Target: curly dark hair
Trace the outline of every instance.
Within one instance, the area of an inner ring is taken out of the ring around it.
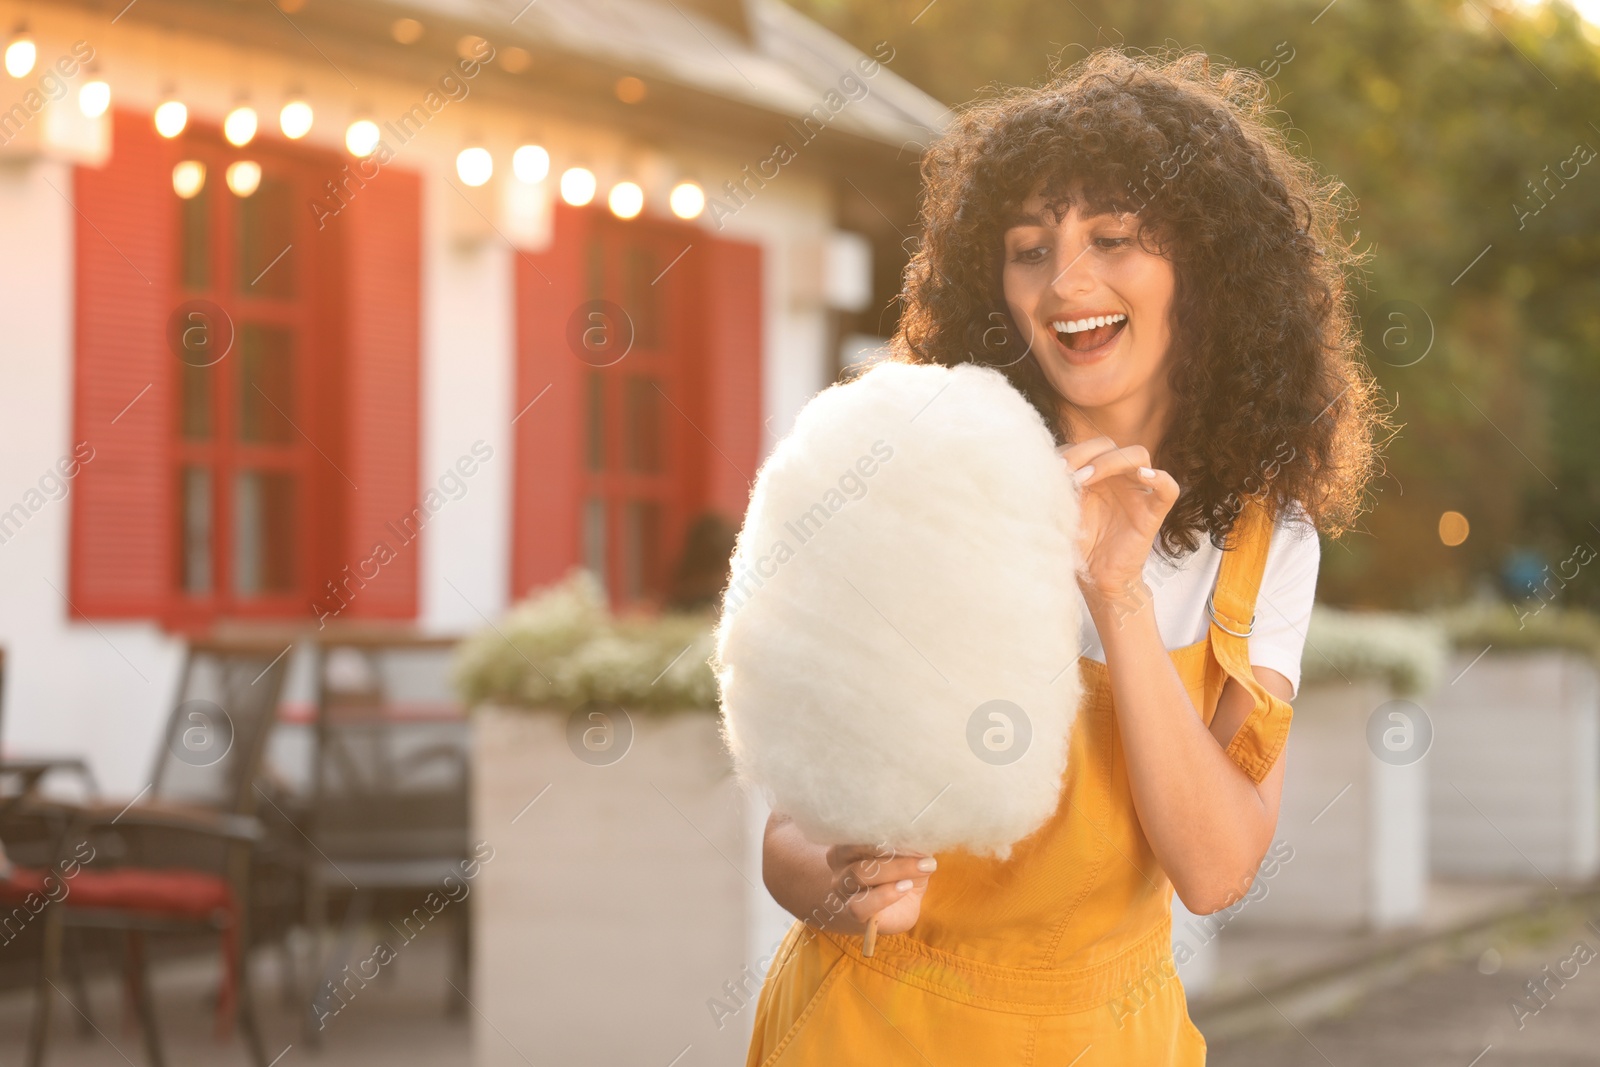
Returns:
[[[1174,265],[1175,281],[1167,370],[1174,403],[1172,421],[1152,460],[1182,487],[1156,541],[1170,557],[1196,549],[1203,531],[1222,549],[1246,499],[1259,497],[1274,520],[1294,501],[1320,530],[1337,537],[1355,524],[1380,457],[1374,431],[1388,424],[1376,383],[1362,358],[1345,274],[1364,260],[1340,230],[1350,211],[1344,187],[1298,156],[1270,120],[1269,85],[1257,72],[1215,64],[1201,52],[1149,55],[1104,48],[1052,76],[1043,86],[1003,89],[965,106],[922,160],[921,242],[904,272],[900,321],[890,358],[923,363],[985,362],[1006,374],[1064,444],[1066,400],[1046,377],[1010,315],[1002,291],[1003,235],[1025,201],[1038,192],[1054,207],[1080,201],[1086,211],[1136,212],[1141,241],[1155,240]]]

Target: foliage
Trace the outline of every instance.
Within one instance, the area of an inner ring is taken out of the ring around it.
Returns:
[[[1600,421],[1592,417],[1600,382],[1600,159],[1582,164],[1577,145],[1600,151],[1600,32],[1561,0],[1537,4],[1498,0],[1335,0],[989,0],[983,3],[861,0],[789,0],[860,47],[885,39],[896,49],[892,70],[955,106],[992,84],[1031,84],[1097,46],[1200,49],[1220,61],[1257,68],[1270,79],[1288,136],[1357,197],[1359,210],[1351,225],[1373,254],[1356,301],[1373,370],[1402,431],[1386,448],[1387,472],[1375,482],[1363,530],[1325,551],[1320,594],[1338,603],[1417,609],[1455,602],[1486,586],[1521,596],[1503,577],[1508,552],[1522,546],[1555,560],[1594,532],[1589,521],[1600,509]],[[1472,523],[1466,542],[1443,545],[1437,523],[1444,510],[1461,511]],[[1600,583],[1586,581],[1569,592],[1574,602],[1600,608]],[[897,224],[915,238],[909,209]]]
[[[457,657],[454,680],[468,706],[487,704],[568,710],[595,699],[612,701],[632,711],[717,707],[716,681],[708,662],[712,649],[713,620],[709,614],[691,613],[613,617],[600,584],[592,573],[577,566],[561,582],[538,591],[514,607],[501,622],[485,628],[463,642]]]
[[[1600,617],[1587,610],[1544,606],[1539,602],[1530,606],[1491,601],[1463,605],[1438,611],[1433,615],[1459,650],[1476,653],[1491,645],[1497,652],[1519,649],[1569,649],[1585,653],[1600,662]]]
[[[1423,695],[1440,683],[1451,649],[1441,626],[1419,615],[1364,611],[1349,611],[1318,605],[1313,610],[1307,632],[1302,669],[1302,685],[1319,682],[1348,682],[1360,678],[1377,678],[1387,681],[1397,695]]]

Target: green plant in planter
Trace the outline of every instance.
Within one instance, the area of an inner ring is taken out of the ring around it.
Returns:
[[[560,583],[539,590],[514,606],[502,621],[467,638],[457,653],[455,684],[469,707],[486,704],[568,710],[595,699],[612,701],[632,711],[717,707],[717,683],[708,661],[713,649],[714,618],[708,613],[668,613],[657,616],[612,616],[599,580],[585,568],[574,567]]]
[[[1433,615],[1458,649],[1475,652],[1492,645],[1498,652],[1519,649],[1568,649],[1581,652],[1600,662],[1600,619],[1592,612],[1581,609],[1562,609],[1540,603],[1532,608],[1494,600],[1467,603],[1438,611]]]
[[[1425,616],[1382,612],[1352,611],[1315,604],[1309,624],[1303,657],[1302,684],[1320,682],[1344,682],[1362,678],[1385,679],[1397,695],[1411,696],[1425,693],[1439,684],[1451,649],[1442,627]]]

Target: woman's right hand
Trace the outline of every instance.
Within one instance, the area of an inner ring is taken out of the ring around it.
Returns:
[[[864,932],[870,919],[877,915],[879,934],[905,933],[915,925],[931,873],[937,866],[935,858],[920,854],[881,852],[872,845],[836,845],[827,849],[826,860],[833,876],[832,890],[846,903],[844,910],[830,924],[833,928],[858,933]]]

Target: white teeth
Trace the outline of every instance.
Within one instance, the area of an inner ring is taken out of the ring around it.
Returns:
[[[1051,323],[1052,327],[1059,333],[1071,334],[1107,325],[1125,321],[1128,316],[1119,313],[1106,316],[1100,316],[1065,322],[1058,320]]]

